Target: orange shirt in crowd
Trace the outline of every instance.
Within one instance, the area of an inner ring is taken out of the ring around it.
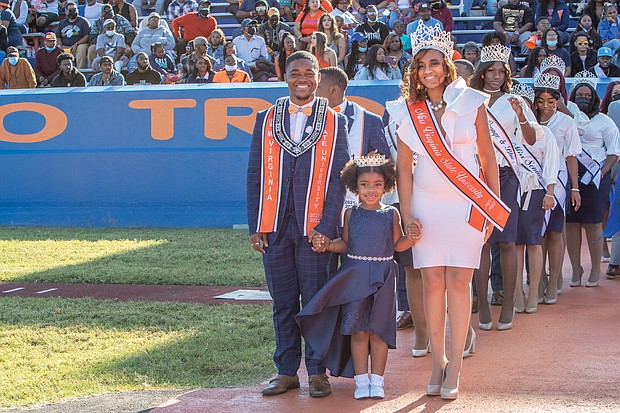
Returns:
[[[172,31],[175,36],[187,41],[193,40],[197,37],[202,36],[206,38],[209,38],[211,34],[217,27],[217,22],[215,18],[211,16],[204,18],[199,17],[197,12],[191,12],[173,19],[172,24]],[[184,31],[183,36],[181,36],[180,28],[183,27]]]
[[[250,82],[249,75],[245,72],[240,70],[236,70],[235,74],[230,78],[227,73],[225,69],[214,74],[213,83],[237,83]]]
[[[313,16],[310,15],[310,12],[307,13],[303,21],[301,20],[304,12],[301,12],[296,19],[296,22],[301,22],[300,30],[303,36],[308,36],[317,31],[320,18],[326,13],[319,9],[316,14]]]
[[[37,84],[34,71],[26,58],[19,58],[18,63],[14,66],[9,63],[8,58],[6,58],[2,63],[0,67],[0,89],[4,89],[7,85],[9,89],[17,89],[36,88]]]
[[[462,59],[462,57],[461,53],[457,50],[455,49],[453,52],[452,59],[453,61],[457,60]]]

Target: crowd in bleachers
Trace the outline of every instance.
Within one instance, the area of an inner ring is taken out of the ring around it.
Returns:
[[[400,79],[410,61],[411,42],[409,36],[419,24],[437,25],[454,34],[455,48],[454,60],[463,59],[477,67],[482,46],[499,43],[511,46],[510,64],[513,75],[535,78],[540,72],[540,62],[549,55],[556,55],[564,61],[568,77],[586,69],[600,78],[620,76],[620,30],[617,5],[596,0],[566,4],[563,0],[465,0],[455,6],[440,0],[257,0],[228,0],[224,3],[190,0],[114,0],[103,4],[96,0],[0,0],[0,82],[3,88],[48,87],[54,85],[105,85],[177,83],[222,83],[282,81],[285,57],[297,50],[308,50],[316,56],[322,67],[341,66],[352,80],[381,80]],[[96,76],[95,82],[82,80]]]

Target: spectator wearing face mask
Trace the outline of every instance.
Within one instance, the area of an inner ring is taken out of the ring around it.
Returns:
[[[229,55],[235,56],[238,69],[243,71],[247,73],[250,78],[250,82],[253,79],[252,70],[246,62],[239,58],[235,45],[231,40],[225,44],[224,49],[224,57],[217,59],[213,66],[213,70],[216,72],[220,71],[224,69],[225,63],[225,58]]]
[[[87,53],[89,46],[89,38],[91,30],[90,24],[87,19],[78,15],[77,4],[72,1],[67,4],[66,8],[67,16],[64,20],[60,21],[56,29],[56,35],[59,41],[61,48],[69,48],[71,53],[76,59],[76,64],[78,68],[85,68],[87,64]]]
[[[187,42],[199,37],[209,38],[211,34],[217,27],[217,22],[215,18],[210,15],[211,1],[205,0],[200,3],[198,12],[192,12],[176,18],[172,22],[172,31],[177,41],[177,55],[184,53]],[[183,32],[180,31],[183,27]]]
[[[237,60],[234,55],[228,55],[224,60],[225,65],[224,69],[217,72],[214,77],[213,80],[214,83],[241,83],[250,82],[250,79],[247,73],[243,71],[238,69]]]
[[[370,5],[366,10],[366,15],[367,19],[366,22],[358,26],[355,31],[364,34],[368,42],[368,47],[378,44],[383,44],[390,31],[386,24],[378,20],[378,16],[377,9],[374,5]]]
[[[421,3],[418,8],[419,19],[415,20],[407,25],[406,31],[407,35],[409,35],[417,30],[419,24],[423,24],[429,27],[433,27],[439,25],[443,30],[443,26],[442,22],[432,17],[432,11],[431,7],[429,3]]]
[[[124,37],[115,30],[116,26],[114,20],[109,19],[104,22],[105,33],[99,35],[97,39],[96,48],[97,57],[93,61],[92,66],[95,71],[100,71],[99,63],[102,56],[106,55],[113,58],[115,68],[119,73],[129,60],[125,55],[125,51],[126,45],[124,41]]]
[[[432,11],[431,16],[432,17],[440,21],[443,25],[445,32],[451,32],[454,28],[454,22],[452,14],[450,10],[446,4],[443,0],[429,0],[428,2],[431,7]]]
[[[267,21],[259,26],[256,34],[264,39],[269,53],[272,58],[280,51],[280,43],[284,33],[292,33],[292,28],[287,24],[280,21],[280,14],[277,8],[274,7],[269,9],[267,13],[268,17]]]
[[[271,8],[273,7],[277,8],[280,13],[282,13],[282,7],[277,0],[242,0],[239,5],[239,7],[235,15],[239,23],[248,18],[252,19],[256,19],[258,15],[256,8],[259,2],[262,4],[264,2],[267,8]],[[267,11],[267,9],[264,10]]]
[[[56,35],[52,32],[48,32],[45,36],[45,46],[37,51],[35,55],[35,68],[34,68],[39,87],[44,87],[48,86],[60,70],[58,65],[57,58],[63,52],[61,48],[57,46]]]
[[[265,40],[261,37],[256,35],[256,24],[253,20],[245,19],[241,25],[243,34],[232,40],[236,47],[237,55],[248,64],[252,71],[254,76],[254,82],[267,81],[271,73],[275,76],[275,67],[271,62],[271,58],[267,50]]]
[[[88,50],[88,65],[91,66],[96,56],[96,48],[97,39],[99,35],[106,32],[104,25],[105,22],[110,19],[115,22],[115,31],[123,36],[125,44],[127,45],[128,50],[136,36],[136,31],[131,25],[129,21],[122,16],[115,14],[111,4],[105,4],[101,6],[101,16],[91,27],[89,39],[90,46]]]
[[[7,47],[7,56],[0,66],[0,89],[16,89],[35,88],[37,84],[34,71],[27,59],[19,57],[19,53],[17,48],[13,46]]]

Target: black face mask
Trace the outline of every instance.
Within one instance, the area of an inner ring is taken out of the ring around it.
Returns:
[[[591,99],[586,97],[575,97],[575,102],[581,111],[584,112],[588,110],[589,108]]]
[[[106,12],[102,14],[102,16],[104,19],[108,19],[113,18],[114,15],[113,12],[109,11],[110,12]]]
[[[71,19],[75,19],[78,15],[78,14],[77,10],[70,10],[69,12],[68,10],[67,16]]]
[[[201,8],[199,12],[201,16],[205,17],[209,16],[210,12],[210,9],[208,8],[203,8],[202,10]]]
[[[252,26],[251,26],[247,28],[247,33],[251,36],[253,36],[256,32],[256,28]]]
[[[615,92],[612,96],[611,100],[614,101],[620,100],[620,92]]]

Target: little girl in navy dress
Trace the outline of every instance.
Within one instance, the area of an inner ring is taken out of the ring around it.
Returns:
[[[356,386],[354,395],[355,399],[384,397],[384,374],[388,350],[396,348],[395,279],[398,269],[393,257],[394,250],[401,252],[411,247],[420,236],[420,226],[418,221],[407,228],[407,237],[402,232],[400,215],[395,208],[381,203],[382,196],[394,189],[396,176],[394,162],[382,156],[368,156],[349,161],[341,173],[341,183],[359,196],[360,204],[345,211],[343,233],[340,239],[330,241],[319,235],[311,239],[314,252],[347,253],[348,258],[340,269],[313,298],[296,317],[303,336],[313,353],[312,357],[328,368],[333,376],[354,377]],[[371,355],[371,376],[368,375],[368,360]]]

